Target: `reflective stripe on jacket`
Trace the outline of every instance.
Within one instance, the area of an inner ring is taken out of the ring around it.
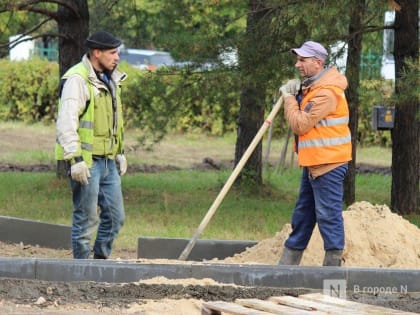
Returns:
[[[306,108],[311,106],[310,101],[320,89],[329,89],[337,96],[337,104],[336,111],[330,114],[321,120],[311,129],[306,133],[298,137],[298,157],[299,165],[304,166],[309,166],[350,161],[352,148],[351,143],[351,134],[348,126],[349,118],[349,114],[347,102],[343,90],[335,86],[325,86],[325,85],[309,91],[302,99],[301,108],[303,110],[310,111]]]
[[[88,67],[82,61],[69,69],[62,77],[63,81],[73,75],[78,75],[83,78],[87,85],[89,93],[89,101],[85,104],[83,113],[79,113],[79,125],[77,132],[79,139],[76,152],[72,156],[82,156],[88,167],[92,167],[92,155],[108,156],[110,158],[114,158],[116,154],[123,152],[123,128],[122,109],[120,97],[120,92],[121,88],[118,83],[116,87],[116,115],[114,115],[111,92],[104,86],[95,86],[92,82]],[[55,149],[55,156],[57,160],[64,160],[64,152],[63,148],[57,141]]]

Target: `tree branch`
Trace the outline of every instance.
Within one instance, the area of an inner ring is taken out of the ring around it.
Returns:
[[[74,7],[73,2],[66,0],[37,0],[40,1],[48,3],[53,3],[65,7],[71,11],[75,16],[80,17],[79,12],[75,6]]]
[[[32,7],[24,10],[29,11],[35,13],[39,13],[43,15],[47,16],[55,20],[57,20],[58,16],[57,16],[56,12],[44,9]]]
[[[325,40],[328,42],[334,42],[338,40],[347,42],[348,40],[361,33],[368,33],[380,31],[387,29],[394,29],[394,25],[382,25],[380,26],[367,26],[357,31],[350,34],[342,34],[337,36],[329,37]]]
[[[32,37],[30,38],[21,39],[25,36],[32,33],[37,30],[43,25],[51,20],[51,18],[46,18],[46,19],[42,21],[28,30],[23,33],[15,40],[6,44],[0,44],[0,47],[4,47],[8,46],[11,48],[15,47],[17,45],[22,42],[43,36],[43,35],[30,36]]]
[[[18,39],[10,43],[4,44],[0,44],[0,48],[2,48],[8,46],[9,46],[10,49],[13,48],[19,44],[26,41],[32,40],[46,36],[50,37],[61,38],[67,39],[68,37],[62,34],[58,33],[45,33],[43,34],[36,35],[34,36],[29,37],[31,38],[20,39],[20,40]],[[22,36],[18,37],[21,38],[22,38]]]
[[[31,12],[38,13],[48,16],[56,20],[58,19],[57,12],[49,10],[37,7],[34,6],[41,3],[52,3],[61,6],[65,7],[71,11],[76,17],[80,17],[79,13],[77,9],[70,1],[62,0],[29,0],[23,3],[10,4],[4,9],[0,11],[0,12],[11,11],[27,11]]]

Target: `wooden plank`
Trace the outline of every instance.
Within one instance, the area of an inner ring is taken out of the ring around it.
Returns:
[[[384,315],[382,314],[393,315],[411,315],[416,313],[402,311],[375,305],[365,304],[357,302],[351,301],[329,296],[330,295],[324,295],[320,293],[313,293],[309,294],[306,294],[298,296],[303,299],[319,302],[326,304],[349,309],[353,310],[353,312],[357,311],[357,314],[379,314]]]
[[[235,303],[226,302],[222,301],[213,301],[211,302],[204,302],[203,301],[202,306],[208,310],[222,312],[224,313],[222,314],[243,315],[272,315],[274,314],[258,310],[248,308]]]
[[[291,296],[273,296],[267,300],[275,303],[300,309],[310,311],[319,310],[315,307],[308,304],[315,303],[315,302],[304,300]]]
[[[327,304],[306,299],[302,299],[291,296],[273,296],[267,300],[284,305],[297,308],[297,309],[310,310],[316,310],[320,311],[325,312],[332,315],[355,315],[355,311],[353,309],[349,309],[338,306],[332,305]],[[356,313],[360,315],[367,313]]]
[[[234,301],[241,305],[252,308],[264,311],[270,312],[271,314],[284,315],[325,315],[328,313],[319,311],[311,310],[313,311],[299,309],[283,305],[280,305],[269,301],[265,301],[257,299],[238,299]]]
[[[221,315],[221,312],[216,310],[212,310],[205,307],[206,306],[201,305],[201,315]]]

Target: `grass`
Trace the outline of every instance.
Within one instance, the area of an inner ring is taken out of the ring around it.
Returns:
[[[135,248],[138,236],[172,237],[190,238],[202,220],[230,174],[228,171],[219,172],[180,170],[146,174],[131,174],[123,177],[123,190],[126,212],[126,222],[116,242],[120,248]],[[273,172],[267,180],[262,194],[257,196],[252,193],[245,193],[234,188],[228,193],[201,236],[201,238],[215,239],[240,239],[259,240],[273,236],[284,224],[289,222],[299,183],[300,170],[290,169],[280,174]],[[71,225],[71,198],[67,180],[60,180],[52,173],[0,173],[0,181],[9,185],[0,185],[0,215]],[[372,203],[386,204],[390,185],[389,176],[371,175],[367,181],[358,182],[357,195],[363,196],[361,200],[368,200]],[[367,190],[374,185],[382,187],[380,192]]]
[[[154,173],[144,173],[128,174],[122,178],[126,215],[126,222],[116,242],[116,246],[135,249],[138,237],[143,236],[191,238],[229,176],[231,171],[204,171],[184,169],[177,171],[165,171]],[[301,171],[297,168],[289,168],[280,172],[271,166],[264,170],[264,186],[261,194],[239,190],[234,187],[229,191],[201,236],[208,239],[236,239],[259,240],[273,236],[289,221],[298,190]],[[0,173],[0,215],[19,217],[46,222],[70,225],[72,213],[71,196],[68,181],[57,179],[54,172],[40,173],[23,173]],[[154,151],[146,151],[135,147],[135,138],[138,131],[132,130],[128,132],[128,150],[127,154],[129,163],[168,164],[184,167],[200,162],[203,157],[211,157],[216,160],[232,160],[235,138],[232,134],[222,138],[206,137],[202,135],[172,135],[156,147]],[[39,159],[44,163],[53,163],[52,150],[54,143],[54,127],[0,124],[0,130],[3,134],[0,145],[9,154],[1,154],[0,162],[16,161],[23,164],[36,163]],[[356,180],[356,201],[366,200],[373,204],[390,204],[391,177],[380,175],[357,175]],[[273,142],[270,159],[273,163],[278,161],[281,148],[281,140]],[[375,147],[381,159],[381,166],[390,162],[390,151]],[[374,154],[371,148],[366,154],[362,148],[358,154],[358,161],[363,160],[366,155],[370,160]],[[411,222],[419,224],[419,215],[409,216]],[[29,157],[22,157],[24,151]]]
[[[373,146],[371,147],[366,147],[358,148],[356,156],[356,160],[359,164],[359,162],[373,165],[382,166],[390,166],[391,164],[392,148],[385,148],[377,146]]]
[[[230,173],[226,172],[192,171],[172,171],[150,174],[134,174],[123,177],[123,191],[127,220],[118,240],[124,247],[134,243],[139,236],[182,237],[190,237],[197,227],[220,190]],[[280,229],[289,219],[291,211],[289,204],[293,199],[289,194],[268,186],[263,195],[258,197],[232,189],[223,201],[202,236],[203,238],[228,239],[259,239],[268,237]],[[71,224],[71,198],[67,180],[58,180],[54,173],[0,173],[0,181],[9,185],[0,185],[0,215],[11,216],[62,224]]]
[[[126,131],[126,153],[130,163],[139,163],[161,165],[172,165],[184,168],[190,167],[195,163],[200,163],[204,157],[210,157],[217,161],[233,161],[236,138],[236,134],[228,134],[222,137],[214,137],[201,134],[170,134],[160,143],[151,150],[140,148],[136,140],[141,133],[139,129],[131,129]],[[7,163],[13,162],[22,164],[45,163],[54,163],[55,125],[29,124],[6,122],[8,123],[0,123],[0,131],[2,135],[0,139],[0,162]],[[358,147],[357,152],[357,162],[389,167],[391,163],[391,148],[376,147]],[[280,159],[280,155],[285,139],[273,139],[270,145],[269,163],[276,165]],[[263,153],[265,157],[268,144],[264,138]],[[289,152],[287,162],[291,164]]]

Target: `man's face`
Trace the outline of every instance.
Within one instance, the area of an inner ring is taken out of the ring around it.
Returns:
[[[114,70],[118,63],[119,59],[118,48],[114,48],[116,49],[100,50],[95,50],[97,51],[97,55],[96,56],[98,61],[99,67],[100,65],[102,71],[106,70],[110,71]]]
[[[323,64],[321,60],[311,57],[305,57],[297,56],[297,63],[296,61],[295,66],[299,71],[301,76],[305,78],[308,78],[313,76],[320,72],[323,68]]]

